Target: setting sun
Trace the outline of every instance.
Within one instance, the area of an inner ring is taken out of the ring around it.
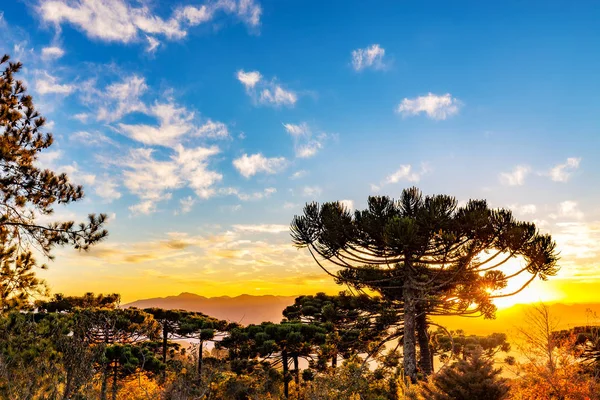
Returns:
[[[600,107],[600,5],[590,1],[507,2],[231,0],[4,0],[0,6],[0,399],[175,400],[401,400],[516,400],[575,399],[600,400],[600,137],[598,118]]]

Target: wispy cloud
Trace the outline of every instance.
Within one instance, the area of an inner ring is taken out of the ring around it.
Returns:
[[[136,112],[145,112],[147,108],[141,97],[147,92],[148,88],[144,77],[133,74],[125,77],[120,81],[112,83],[101,89],[96,88],[96,82],[92,79],[82,84],[82,101],[86,104],[97,107],[96,117],[99,121],[108,122],[114,122],[129,114]]]
[[[48,46],[50,47],[45,47],[42,49],[41,58],[44,60],[53,60],[58,59],[64,56],[65,52],[62,48],[55,46]]]
[[[191,6],[177,7],[170,17],[166,19],[156,14],[144,3],[137,7],[122,0],[39,0],[36,11],[44,21],[53,24],[59,32],[62,24],[69,24],[84,32],[88,37],[108,42],[116,42],[127,43],[136,42],[146,39],[149,43],[147,50],[152,51],[156,49],[158,40],[153,37],[159,35],[171,40],[183,39],[187,34],[189,28],[214,20],[219,13],[232,16],[253,28],[260,26],[260,18],[262,11],[260,5],[253,0],[221,0],[197,7]]]
[[[355,71],[361,71],[368,68],[377,69],[383,69],[385,66],[383,60],[385,53],[385,49],[378,44],[374,44],[365,48],[360,48],[352,51],[352,65]]]
[[[513,186],[522,186],[525,182],[526,177],[530,174],[531,170],[530,166],[524,165],[518,165],[510,172],[504,172],[499,175],[500,182],[504,185]]]
[[[257,191],[249,193],[243,192],[235,188],[229,187],[219,189],[219,194],[224,195],[231,195],[236,196],[239,200],[244,201],[256,201],[271,197],[271,196],[277,192],[277,188],[271,187],[266,188],[262,191]]]
[[[557,213],[550,214],[550,218],[555,219],[575,219],[579,220],[584,218],[584,213],[580,210],[577,202],[569,200],[559,203],[557,209]]]
[[[557,165],[550,170],[549,174],[552,180],[558,182],[567,182],[571,176],[574,171],[579,167],[582,158],[569,157],[565,163]]]
[[[399,169],[390,174],[382,181],[378,184],[371,184],[371,190],[375,192],[381,190],[384,186],[397,183],[403,181],[414,183],[421,181],[422,176],[430,172],[430,167],[426,163],[422,163],[421,167],[418,171],[410,164],[405,164],[400,166]]]
[[[245,89],[247,94],[252,98],[255,103],[259,104],[268,105],[276,107],[283,106],[293,107],[296,103],[298,99],[297,93],[291,90],[286,89],[274,79],[269,80],[265,80],[259,71],[250,71],[238,70],[235,77],[241,82]]]
[[[95,186],[95,194],[103,199],[107,202],[111,202],[120,198],[121,198],[121,194],[118,190],[118,184],[110,177],[105,175],[101,180],[100,178]]]
[[[322,193],[322,189],[318,186],[306,186],[302,188],[302,195],[305,197],[312,197],[310,198],[319,197]]]
[[[250,225],[238,224],[232,226],[235,231],[253,233],[270,233],[272,234],[285,233],[289,232],[289,225],[269,224],[260,224]]]
[[[117,144],[101,132],[95,132],[79,131],[70,135],[69,138],[71,140],[87,146],[96,146],[104,144],[115,145]]]
[[[329,135],[323,132],[315,135],[309,127],[307,123],[295,124],[288,123],[283,125],[288,134],[293,137],[296,158],[309,158],[315,156],[324,146],[325,142],[328,138]]]
[[[531,215],[536,213],[537,211],[537,206],[534,204],[522,204],[524,205],[516,204],[512,204],[508,206],[508,210],[509,209],[519,214],[524,215]]]
[[[276,157],[268,158],[259,153],[251,155],[245,154],[233,161],[234,166],[243,177],[248,178],[258,173],[275,174],[282,171],[286,167],[287,163],[286,159],[283,157]]]
[[[71,93],[76,89],[75,85],[69,84],[63,84],[59,83],[57,78],[51,75],[48,72],[45,71],[38,73],[36,80],[35,88],[38,93],[43,95],[48,94],[58,94],[67,95]]]
[[[192,209],[193,205],[196,203],[196,199],[195,199],[191,196],[186,196],[188,197],[181,198],[179,201],[180,205],[180,209],[176,212],[177,214],[182,213],[180,214],[185,214],[189,213]]]
[[[157,160],[153,155],[153,150],[141,148],[131,150],[128,156],[118,161],[119,165],[125,169],[123,173],[124,184],[130,192],[138,196],[142,202],[130,208],[133,213],[149,214],[156,210],[156,203],[170,199],[172,195],[172,191],[184,187],[188,187],[194,191],[199,198],[209,198],[215,194],[214,185],[222,179],[222,175],[207,168],[211,157],[219,153],[217,146],[207,147],[185,148],[180,145],[175,147],[174,151],[169,160]]]
[[[299,179],[307,175],[307,171],[303,170],[301,170],[294,172],[290,177],[290,179]]]
[[[428,118],[436,120],[444,120],[458,113],[463,103],[457,99],[452,97],[450,93],[442,95],[436,95],[432,93],[428,93],[427,95],[414,98],[413,99],[405,98],[401,102],[396,109],[396,111],[404,116],[415,116],[421,114],[425,114]]]

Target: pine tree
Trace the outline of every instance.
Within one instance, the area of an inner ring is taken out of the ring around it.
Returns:
[[[501,400],[507,398],[509,390],[508,380],[500,377],[502,371],[501,368],[495,369],[493,364],[493,360],[488,358],[484,357],[480,351],[475,351],[466,358],[443,370],[433,378],[431,384],[425,386],[424,392],[425,398],[433,400],[478,400],[482,399],[491,400]]]
[[[106,219],[105,215],[89,215],[87,222],[76,225],[73,221],[58,222],[44,225],[39,222],[39,216],[52,215],[54,204],[67,204],[81,200],[84,194],[82,187],[71,183],[65,174],[57,174],[47,169],[42,169],[36,164],[39,154],[53,144],[52,134],[44,132],[45,119],[36,111],[31,97],[20,80],[14,79],[23,64],[9,62],[9,55],[0,58],[0,66],[4,68],[0,74],[0,309],[6,309],[27,301],[30,294],[43,289],[43,283],[35,275],[34,268],[38,265],[31,252],[34,248],[44,256],[51,259],[51,251],[54,246],[70,245],[77,249],[85,250],[106,237],[108,232],[102,228]]]
[[[398,202],[386,197],[369,197],[367,209],[351,213],[339,202],[306,204],[303,215],[294,217],[291,226],[293,241],[298,248],[307,248],[320,267],[340,284],[346,284],[360,291],[368,290],[377,292],[386,300],[395,304],[397,313],[402,316],[403,369],[406,375],[413,383],[417,378],[417,332],[424,373],[429,374],[432,369],[427,328],[427,317],[433,315],[463,315],[493,317],[496,309],[493,303],[495,297],[513,294],[497,292],[506,287],[509,279],[524,273],[532,275],[518,292],[537,277],[544,280],[558,272],[556,246],[550,235],[540,234],[533,223],[516,221],[509,210],[489,208],[485,200],[472,200],[460,208],[456,199],[445,195],[425,196],[415,187],[403,191]],[[521,257],[526,264],[514,274],[505,274],[500,267],[514,257]]]

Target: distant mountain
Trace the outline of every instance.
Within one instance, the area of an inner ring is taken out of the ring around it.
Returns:
[[[283,317],[282,312],[286,307],[294,303],[296,296],[277,296],[269,295],[255,296],[246,294],[234,297],[225,296],[209,298],[191,293],[181,293],[181,295],[138,300],[123,306],[142,308],[158,307],[166,309],[180,309],[200,312],[217,318],[240,323],[245,325],[252,324],[259,324],[264,321],[280,322]]]
[[[124,305],[124,307],[136,307],[140,308],[157,307],[168,309],[182,309],[192,311],[198,311],[217,318],[246,324],[258,324],[264,321],[279,322],[282,318],[282,312],[285,307],[292,304],[297,296],[281,296],[265,295],[261,296],[243,295],[232,297],[226,296],[209,298],[191,293],[181,293],[180,295],[140,300]],[[436,322],[452,330],[462,329],[469,334],[487,334],[495,332],[503,332],[510,333],[518,327],[523,327],[525,310],[531,306],[519,304],[508,308],[498,310],[495,320],[486,320],[482,318],[448,317],[434,317]],[[553,303],[549,304],[551,316],[558,321],[558,330],[588,324],[600,325],[600,303],[570,304]],[[598,314],[595,318],[593,313]]]

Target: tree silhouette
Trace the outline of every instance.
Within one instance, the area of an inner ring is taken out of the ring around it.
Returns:
[[[232,329],[231,333],[219,343],[220,347],[229,349],[231,360],[259,358],[270,362],[272,366],[282,365],[284,384],[284,396],[289,398],[289,382],[292,378],[290,372],[290,363],[293,363],[293,377],[295,381],[297,390],[299,390],[299,381],[300,377],[299,358],[311,359],[321,345],[325,343],[327,330],[318,324],[307,324],[288,322],[277,324],[269,322],[265,322],[259,325],[251,325]]]
[[[294,217],[291,226],[293,242],[298,248],[307,248],[318,265],[339,283],[346,284],[360,291],[367,289],[376,291],[385,299],[396,304],[397,312],[403,316],[403,365],[406,376],[415,382],[417,378],[416,346],[417,330],[426,374],[431,371],[429,348],[427,337],[427,315],[480,315],[491,317],[495,314],[494,297],[515,294],[537,277],[544,280],[558,271],[555,245],[550,236],[540,234],[533,223],[516,221],[509,210],[489,208],[484,200],[472,200],[460,208],[455,198],[443,195],[423,196],[417,188],[403,190],[399,202],[386,197],[369,197],[367,209],[352,214],[339,202],[306,204],[303,215]],[[522,273],[529,273],[532,277],[515,293],[497,293],[507,285],[508,280]],[[507,275],[502,269],[503,264],[516,257],[522,258],[526,263],[519,271]]]
[[[13,77],[22,67],[22,63],[9,62],[9,55],[0,58],[0,65],[4,68],[0,75],[0,275],[0,304],[3,309],[18,305],[28,299],[30,293],[43,290],[43,284],[32,270],[38,265],[32,254],[33,248],[50,259],[52,248],[57,245],[69,245],[81,251],[107,237],[107,231],[102,228],[107,215],[89,215],[87,222],[77,225],[72,221],[57,222],[43,225],[38,217],[52,215],[54,204],[68,204],[82,199],[84,194],[81,186],[73,185],[65,174],[57,174],[47,169],[41,169],[36,163],[39,153],[52,145],[53,141],[52,135],[43,131],[45,120],[35,109],[32,99],[22,82]]]
[[[326,343],[321,348],[323,355],[331,361],[331,366],[336,368],[339,355],[346,358],[359,353],[367,353],[375,343],[380,341],[386,336],[386,332],[399,322],[397,314],[378,297],[371,297],[365,294],[356,296],[343,292],[336,296],[331,296],[321,292],[314,295],[307,295],[296,298],[294,304],[284,309],[283,314],[288,320],[311,324],[318,323],[328,330]]]
[[[196,339],[199,341],[197,357],[197,372],[200,377],[202,370],[204,342],[211,341],[217,336],[222,337],[226,331],[231,329],[236,325],[206,315],[202,313],[183,310],[169,310],[158,308],[147,308],[144,311],[152,315],[156,321],[160,324],[161,329],[162,349],[162,359],[163,363],[167,364],[167,350],[169,346],[169,339]]]

